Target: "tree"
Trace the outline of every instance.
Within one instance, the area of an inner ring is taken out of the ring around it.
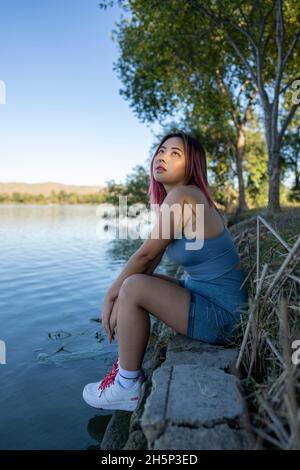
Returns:
[[[245,128],[256,92],[255,88],[250,94],[248,89],[242,85],[245,79],[237,69],[227,65],[227,57],[231,52],[229,48],[225,49],[218,41],[212,41],[209,35],[211,27],[208,21],[200,23],[199,18],[191,14],[191,8],[178,8],[178,0],[158,3],[142,1],[130,2],[132,17],[123,21],[116,32],[121,50],[121,55],[116,68],[126,88],[119,92],[130,100],[139,117],[150,122],[157,119],[163,122],[175,111],[180,111],[183,116],[185,128],[194,128],[201,137],[202,143],[206,142],[212,132],[216,132],[220,140],[215,140],[210,154],[218,155],[217,147],[231,147],[226,156],[232,159],[236,167],[239,189],[239,210],[247,209],[243,175],[243,163],[245,143]],[[119,2],[125,7],[125,2]]]
[[[106,191],[104,195],[104,200],[103,202],[112,204],[118,206],[119,202],[119,196],[124,194],[126,191],[124,184],[122,184],[116,183],[114,179],[113,179],[106,181],[107,185],[107,187]]]
[[[289,201],[300,201],[300,124],[298,121],[289,131],[286,135],[283,143],[282,152],[283,157],[282,162],[283,172],[287,174],[291,174],[293,177],[293,184],[289,196]]]
[[[141,203],[147,205],[149,201],[148,195],[148,191],[150,180],[150,169],[146,169],[143,165],[136,165],[133,169],[132,173],[128,174],[126,178],[126,190],[125,194],[128,198],[127,200],[128,204]]]
[[[286,95],[293,83],[300,78],[299,71],[299,50],[298,46],[300,35],[300,5],[296,0],[285,1],[281,0],[251,0],[243,1],[239,0],[216,2],[201,0],[188,0],[188,4],[201,14],[210,20],[212,28],[224,35],[224,39],[232,48],[236,55],[236,60],[240,67],[243,67],[248,75],[249,82],[258,89],[258,94],[262,108],[268,159],[269,192],[268,197],[269,211],[280,211],[280,150],[285,132],[298,110],[300,102],[294,101],[291,96]],[[284,116],[283,112],[285,107],[288,107],[288,112]],[[248,42],[245,49],[244,37]]]
[[[267,159],[267,155],[265,141],[262,132],[253,126],[253,128],[248,129],[247,134],[246,156],[245,163],[245,172],[247,184],[247,193],[251,207],[263,207],[267,205],[268,201],[268,188]]]
[[[131,17],[123,20],[116,32],[122,53],[117,69],[126,88],[119,92],[130,100],[139,117],[149,121],[162,118],[176,110],[184,112],[194,106],[207,118],[207,113],[211,113],[213,125],[228,130],[229,123],[233,122],[237,133],[235,143],[228,142],[235,154],[240,193],[240,205],[245,207],[242,168],[245,147],[245,128],[256,94],[261,108],[267,149],[269,186],[268,202],[270,211],[280,210],[280,150],[285,132],[295,115],[300,104],[292,100],[291,87],[298,77],[299,52],[297,48],[300,33],[299,25],[300,6],[296,0],[235,0],[224,0],[220,2],[209,0],[170,0],[163,2],[149,0],[119,1],[119,5],[131,13]],[[233,92],[240,84],[241,92]],[[110,2],[102,2],[102,7]],[[193,117],[197,115],[192,108]]]

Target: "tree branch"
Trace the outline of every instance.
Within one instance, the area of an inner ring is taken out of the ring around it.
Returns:
[[[281,79],[282,79],[283,63],[283,52],[284,30],[284,26],[282,10],[282,0],[276,0],[276,33],[275,38],[276,36],[277,52],[277,62],[275,82],[274,89],[274,101],[278,101]]]
[[[279,91],[279,94],[284,93],[285,93],[285,92],[295,80],[300,80],[300,74],[299,76],[292,79]]]
[[[223,21],[224,21],[232,27],[236,29],[242,34],[246,36],[252,45],[253,46],[253,50],[254,56],[257,49],[257,47],[258,47],[253,37],[250,32],[250,24],[247,19],[241,7],[241,5],[237,5],[237,8],[240,13],[241,16],[244,20],[247,26],[245,30],[232,21],[228,18],[223,19]],[[253,11],[254,7],[253,5],[252,11],[250,14],[250,16]]]
[[[296,33],[291,45],[284,59],[283,60],[283,68],[285,68],[290,57],[295,47],[300,36],[300,28]]]
[[[286,118],[283,124],[278,136],[279,144],[280,145],[285,131],[287,128],[296,112],[297,108],[299,107],[300,103],[296,104],[294,104],[291,108],[289,113]]]
[[[229,111],[235,126],[237,130],[239,126],[238,112],[237,114],[236,112],[236,107],[235,107],[232,99],[232,95],[229,90],[220,73],[218,69],[217,72],[217,82],[219,86],[221,91],[228,99],[230,104],[229,105]]]
[[[251,107],[251,106],[258,91],[259,90],[255,89],[250,96],[246,107],[245,110],[244,115],[242,120],[242,124],[244,124],[244,126],[250,117]]]
[[[261,27],[259,32],[258,45],[260,48],[262,38],[265,30],[265,26],[267,22],[268,17],[272,14],[273,11],[275,6],[275,2],[273,0],[271,7],[268,12],[264,16],[262,13],[261,3],[260,0],[257,0],[258,8],[259,6],[260,16],[260,21]],[[267,38],[266,42],[268,41],[271,35],[270,33]]]
[[[257,78],[253,69],[248,62],[246,58],[241,50],[238,46],[235,41],[225,28],[223,26],[223,31],[228,41],[234,49],[244,64],[251,76],[253,80],[257,83]],[[189,4],[193,4],[195,8],[199,10],[200,12],[205,14],[216,26],[222,28],[223,24],[223,20],[219,18],[211,11],[207,9],[200,3],[196,0],[188,0]]]
[[[263,72],[265,61],[266,50],[270,39],[273,33],[273,31],[269,32],[266,37],[265,42],[262,48],[261,48],[263,36],[265,32],[265,25],[266,27],[268,17],[272,14],[273,11],[275,6],[275,2],[273,1],[271,7],[268,12],[264,15],[263,16],[260,0],[257,0],[256,2],[259,9],[260,15],[260,25],[258,41],[258,50],[261,51],[261,52],[257,60],[261,61],[260,62],[260,66],[261,74],[263,74]]]

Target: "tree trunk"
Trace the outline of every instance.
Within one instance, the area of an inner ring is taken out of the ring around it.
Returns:
[[[277,124],[272,115],[274,103],[269,107],[264,107],[265,117],[264,123],[265,125],[265,135],[267,147],[268,159],[268,175],[269,179],[268,202],[268,212],[271,214],[281,212],[280,201],[280,172],[279,161],[280,149],[278,135],[276,126]]]
[[[300,173],[298,169],[298,160],[296,156],[295,169],[295,182],[294,189],[297,190],[299,189],[300,185]]]
[[[269,179],[268,207],[268,211],[272,214],[275,212],[281,212],[280,201],[280,180],[279,157],[279,149],[274,149],[271,155],[269,155],[268,173]]]
[[[238,140],[237,144],[236,163],[238,181],[239,195],[238,207],[236,213],[239,213],[249,209],[248,208],[245,197],[245,189],[243,173],[243,161],[245,150],[245,130],[243,124],[238,130]]]

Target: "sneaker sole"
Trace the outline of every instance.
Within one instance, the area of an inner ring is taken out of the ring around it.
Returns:
[[[137,406],[138,400],[133,401],[131,406],[128,402],[126,402],[126,406],[124,402],[115,402],[110,404],[110,403],[100,406],[93,401],[90,397],[83,392],[83,398],[86,403],[91,406],[97,409],[121,410],[124,411],[133,411],[135,410]]]

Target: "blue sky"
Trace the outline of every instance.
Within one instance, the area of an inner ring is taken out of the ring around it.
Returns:
[[[113,64],[119,56],[118,45],[109,37],[115,22],[120,20],[121,10],[116,6],[103,10],[99,8],[97,0],[0,0],[0,79],[6,84],[6,104],[0,106],[0,182],[19,181],[30,183],[52,181],[71,184],[104,185],[106,180],[113,179],[121,183],[136,164],[144,164],[154,140],[154,135],[159,129],[158,125],[148,125],[139,121],[125,100],[119,94],[119,89],[123,87],[113,70]]]

